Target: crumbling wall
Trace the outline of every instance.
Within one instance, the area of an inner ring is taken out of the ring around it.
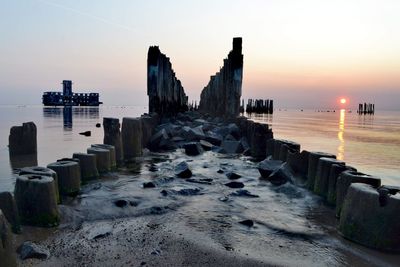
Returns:
[[[155,112],[161,115],[171,115],[188,110],[188,98],[180,81],[176,77],[169,59],[166,55],[161,53],[158,46],[151,46],[148,51],[147,79],[147,93],[149,97],[149,112]]]
[[[239,115],[240,109],[240,99],[242,91],[243,62],[242,45],[242,38],[238,37],[239,38],[233,38],[233,48],[226,59],[224,59],[224,65],[216,75],[212,76],[207,86],[203,90],[201,94],[200,104],[199,107],[200,111],[206,112],[214,116],[235,117]]]

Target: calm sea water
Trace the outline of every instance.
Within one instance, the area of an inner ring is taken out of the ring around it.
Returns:
[[[381,177],[386,184],[400,184],[400,112],[379,112],[373,116],[360,116],[355,113],[349,113],[344,110],[333,113],[309,111],[282,110],[276,111],[273,115],[251,116],[254,120],[269,123],[274,131],[275,137],[292,140],[300,143],[303,149],[334,153],[339,158],[363,172]],[[8,138],[10,127],[14,125],[20,125],[24,122],[33,121],[37,125],[38,135],[38,164],[44,166],[60,158],[71,157],[73,152],[85,152],[87,147],[95,143],[101,143],[103,138],[103,129],[95,127],[96,123],[101,122],[103,117],[135,117],[147,111],[146,107],[97,107],[52,108],[37,106],[0,106],[0,191],[7,190],[13,190],[14,179],[8,153]],[[78,134],[88,130],[92,131],[92,137],[85,137]]]

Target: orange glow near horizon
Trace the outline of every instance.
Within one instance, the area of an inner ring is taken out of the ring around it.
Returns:
[[[340,101],[341,104],[346,104],[347,100],[345,98],[341,98]]]

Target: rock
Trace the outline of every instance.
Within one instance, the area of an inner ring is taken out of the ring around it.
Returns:
[[[216,172],[220,174],[224,173],[225,172],[221,169],[220,169]]]
[[[242,137],[240,140],[240,143],[244,151],[245,150],[250,149],[250,146],[248,142],[246,137]]]
[[[13,249],[13,237],[8,222],[1,209],[0,210],[0,261],[0,266],[9,267],[13,267],[17,266],[16,261],[16,260]]]
[[[13,195],[9,192],[0,192],[0,209],[3,213],[8,222],[10,223],[12,227],[12,231],[17,234],[21,232],[20,224],[20,220],[18,211]]]
[[[98,171],[100,174],[109,172],[111,169],[111,154],[110,150],[98,147],[91,147],[87,149],[87,153],[90,154],[96,155],[96,163]]]
[[[387,203],[383,207],[380,202],[380,195],[374,186],[362,183],[352,183],[349,187],[342,209],[338,229],[341,234],[346,238],[362,245],[376,249],[394,252],[400,252],[400,201],[399,194],[393,195],[389,194],[387,197]]]
[[[254,222],[251,220],[247,219],[247,220],[240,221],[239,223],[249,227],[253,227],[254,226]]]
[[[268,178],[266,179],[269,181],[274,185],[278,185],[277,186],[284,184],[289,181],[292,181],[293,179],[292,171],[291,171],[289,166],[285,163],[280,166],[280,167],[270,174]]]
[[[125,160],[131,160],[142,155],[142,121],[138,118],[123,118],[122,127],[122,141],[124,157]]]
[[[97,167],[97,161],[96,156],[95,154],[77,153],[73,153],[73,158],[79,159],[81,174],[82,183],[84,183],[94,179],[97,179],[99,177],[99,173]]]
[[[85,132],[81,132],[78,134],[88,137],[92,136],[91,135],[91,131],[86,131]]]
[[[25,241],[16,251],[20,254],[20,258],[23,260],[31,258],[42,259],[46,259],[50,256],[50,252],[45,248],[41,246],[30,241]]]
[[[34,174],[25,174],[23,175],[19,175],[16,180],[14,195],[20,217],[22,223],[35,226],[51,227],[59,225],[59,214],[57,206],[56,186],[53,177]]]
[[[214,132],[209,131],[206,135],[205,138],[206,141],[216,146],[220,146],[223,140],[223,136],[218,134]]]
[[[241,148],[241,143],[238,141],[234,141],[224,140],[222,143],[221,147],[226,153],[231,154],[241,153],[243,150],[242,146]]]
[[[59,162],[55,162],[48,165],[47,168],[51,169],[57,173],[59,193],[62,195],[75,195],[79,192],[80,188],[81,180],[81,172],[80,168],[79,163],[71,161],[61,161]]]
[[[227,178],[231,180],[235,180],[240,178],[242,176],[233,172],[229,172],[227,173],[226,174]]]
[[[183,161],[184,162],[180,162],[175,168],[175,175],[181,178],[190,178],[192,175],[192,173],[187,163]]]
[[[267,179],[271,174],[282,166],[283,162],[279,160],[271,160],[265,159],[267,160],[261,161],[258,165],[258,169],[260,173],[261,177]]]
[[[20,170],[19,175],[28,174],[34,174],[52,177],[54,180],[56,187],[56,191],[57,203],[60,204],[61,202],[61,198],[59,192],[59,188],[58,177],[57,173],[53,170],[45,167],[37,166],[33,166],[35,167],[25,167]]]
[[[163,129],[159,131],[151,137],[149,145],[152,150],[156,151],[160,149],[160,144],[163,143],[163,144],[167,142],[168,139],[169,141],[169,137],[165,129]]]
[[[203,153],[203,150],[200,144],[201,143],[195,142],[191,142],[183,145],[183,147],[185,151],[186,154],[190,156],[195,156],[200,154]]]
[[[270,139],[266,141],[266,157],[270,157],[269,156],[273,157],[274,153],[275,141],[275,139]]]
[[[225,186],[232,188],[243,188],[244,186],[245,185],[241,182],[232,181],[234,182],[225,183]]]
[[[200,184],[204,184],[211,185],[213,180],[214,179],[209,178],[205,178],[199,179],[190,178],[185,180],[188,182]]]
[[[101,126],[101,124],[100,123],[96,123],[96,128],[100,128]]]
[[[315,177],[316,175],[318,163],[320,158],[324,157],[327,158],[335,158],[336,160],[336,156],[335,155],[323,152],[310,152],[309,156],[308,165],[308,172],[307,170],[308,175],[306,187],[310,190],[314,190]]]
[[[184,126],[182,129],[181,133],[182,137],[186,139],[188,141],[198,141],[204,139],[205,139],[205,135],[202,129],[202,126],[194,127],[196,128],[191,128],[187,126]]]
[[[241,133],[239,127],[234,123],[230,123],[228,126],[229,134],[233,136],[235,139],[236,140],[240,139],[241,135]]]
[[[251,193],[247,190],[241,189],[239,190],[238,190],[230,194],[231,196],[246,197],[253,198],[257,198],[260,196]]]
[[[317,170],[314,183],[314,193],[315,193],[325,198],[327,198],[328,193],[329,181],[329,177],[331,169],[332,164],[341,165],[345,165],[345,163],[336,159],[332,158],[327,158],[321,157],[323,158],[320,158],[317,166]]]
[[[200,188],[171,188],[173,189],[164,190],[160,191],[163,196],[172,195],[191,196],[192,196],[200,194],[201,190]]]
[[[114,201],[114,203],[117,207],[121,208],[127,206],[128,202],[129,201],[125,200],[121,199],[122,200],[118,200]]]
[[[111,145],[115,147],[115,152],[117,164],[121,164],[123,161],[123,157],[122,138],[120,128],[120,123],[118,118],[108,118],[104,117],[103,120],[104,132],[104,136],[103,143],[106,144]]]
[[[154,188],[157,186],[152,182],[147,182],[143,183],[143,188]]]
[[[22,126],[14,126],[10,129],[9,142],[9,152],[10,156],[29,155],[37,155],[37,130],[36,125],[32,122],[22,123]]]
[[[213,147],[213,145],[209,142],[204,140],[200,140],[199,142],[202,147],[205,151],[210,151]]]
[[[152,172],[157,172],[159,170],[155,164],[153,163],[152,163],[149,168],[149,171]]]
[[[376,188],[377,188],[381,185],[381,181],[380,178],[364,174],[359,172],[348,170],[341,173],[337,181],[336,190],[337,190],[336,201],[336,216],[339,217],[341,212],[342,206],[346,196],[348,188],[349,188],[352,183],[363,183],[368,184]]]

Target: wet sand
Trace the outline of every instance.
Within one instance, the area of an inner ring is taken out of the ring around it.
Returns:
[[[147,154],[142,162],[130,166],[83,187],[82,192],[77,198],[66,200],[60,207],[63,223],[56,229],[24,228],[23,235],[17,237],[17,245],[24,240],[34,240],[49,248],[52,257],[44,261],[32,259],[18,262],[22,266],[396,266],[400,260],[400,256],[376,251],[359,246],[340,237],[335,230],[336,220],[333,210],[325,205],[320,198],[293,184],[286,184],[278,187],[260,180],[256,164],[244,156],[226,156],[210,152],[194,157],[188,157],[180,151],[163,154]],[[247,194],[223,185],[230,181],[224,174],[230,170],[243,176],[237,180],[244,183]],[[190,181],[174,176],[174,166],[186,159],[194,175]],[[151,180],[157,187],[144,189],[142,184]],[[244,220],[253,220],[254,226],[250,227],[240,224]],[[210,183],[206,178],[213,178]],[[220,169],[225,173],[218,173]]]

